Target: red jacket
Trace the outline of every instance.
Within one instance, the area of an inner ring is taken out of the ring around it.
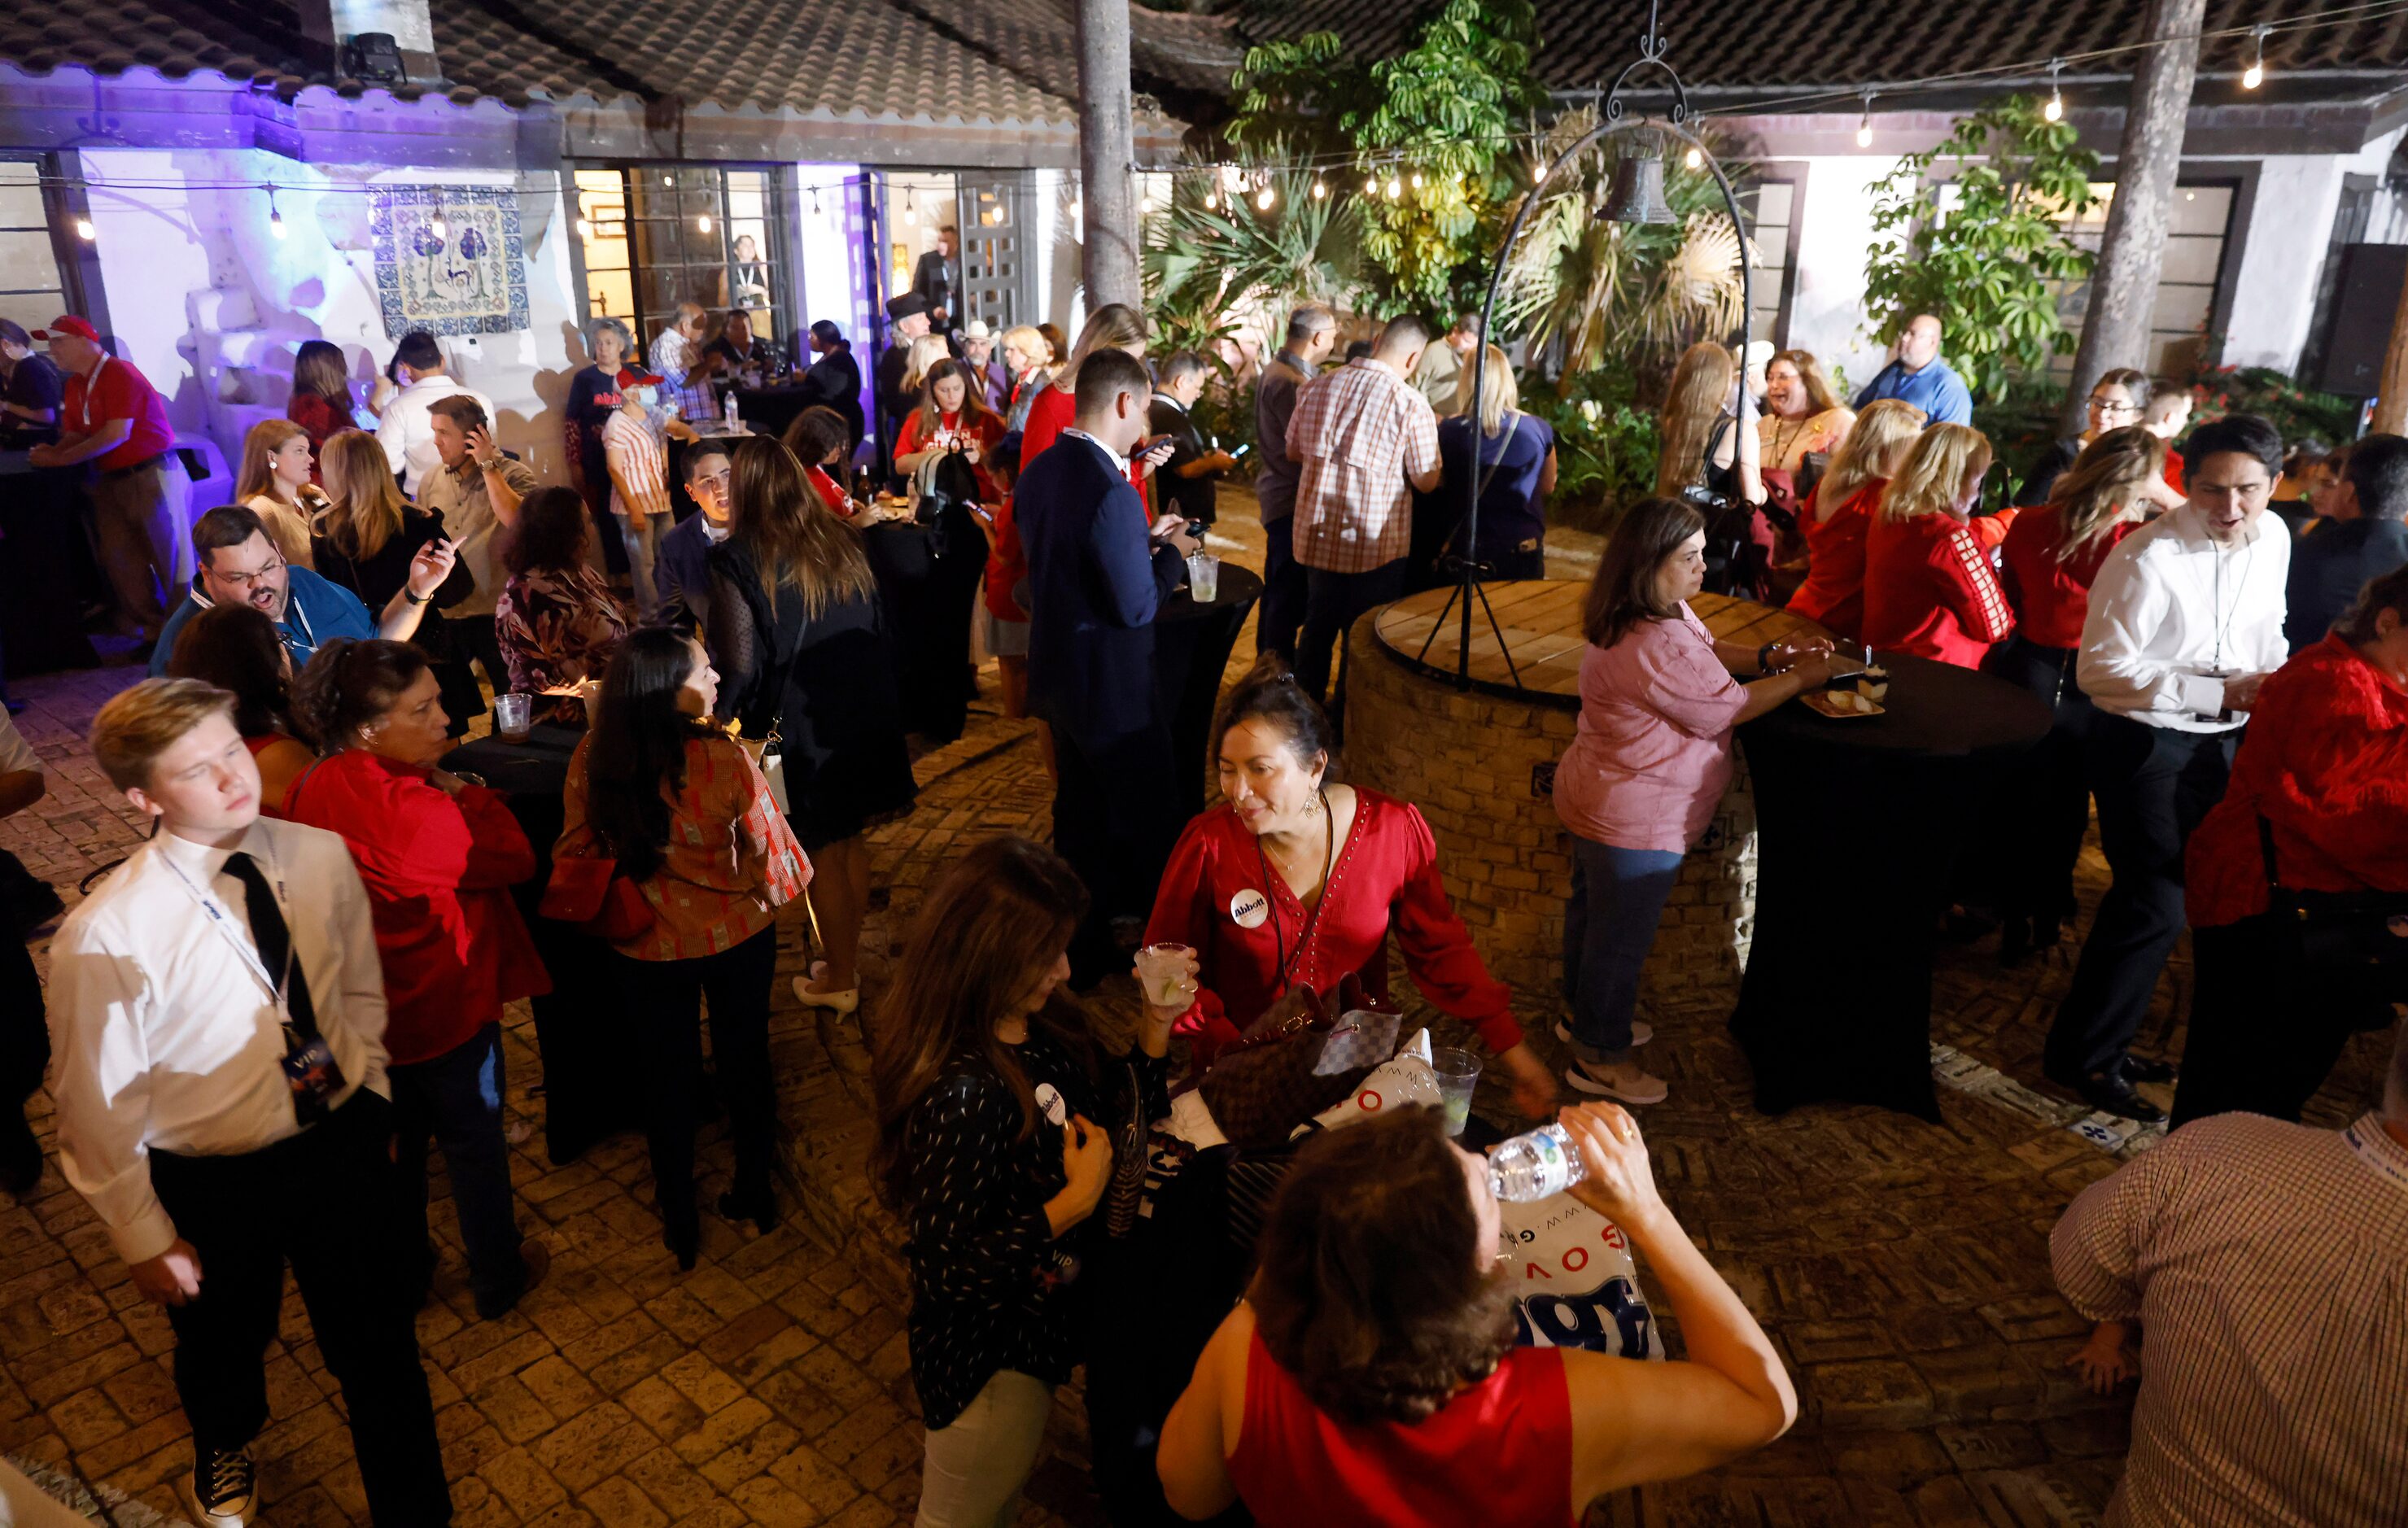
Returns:
[[[1828,520],[1818,519],[1818,505],[1811,501],[1799,522],[1808,548],[1809,572],[1803,584],[1793,593],[1786,607],[1791,612],[1815,621],[1839,635],[1854,639],[1858,635],[1862,621],[1866,533],[1888,479],[1874,479],[1839,507]]]
[[[1901,651],[1970,668],[1978,667],[1987,650],[2014,631],[2014,620],[1980,537],[1973,528],[1942,512],[1892,521],[1876,517],[1868,531],[1862,640],[1870,650]]]
[[[2265,681],[2234,763],[2226,793],[2189,838],[2186,858],[2186,901],[2189,922],[2198,927],[2222,926],[2267,909],[2266,871],[2258,823],[2261,814],[2272,826],[2277,873],[2285,887],[2316,891],[2408,891],[2408,698],[2342,638],[2331,635],[2298,653]]]
[[[2062,517],[2055,505],[2025,509],[2008,532],[2001,550],[2007,579],[2024,639],[2055,650],[2079,649],[2091,586],[2109,551],[2143,522],[2137,520],[2117,521],[2072,560],[2057,560]]]
[[[1359,973],[1369,994],[1387,992],[1386,940],[1393,926],[1417,990],[1441,1011],[1471,1024],[1490,1050],[1502,1053],[1523,1038],[1510,1012],[1511,992],[1488,973],[1440,883],[1432,832],[1417,809],[1401,801],[1358,786],[1356,818],[1337,853],[1306,939],[1308,915],[1232,807],[1223,805],[1194,818],[1172,853],[1144,936],[1147,943],[1181,943],[1198,951],[1200,996],[1173,1032],[1192,1037],[1199,1070],[1294,982],[1331,993],[1345,974]],[[1230,911],[1266,894],[1271,899],[1256,927],[1241,927]]]
[[[535,875],[536,853],[498,793],[469,784],[454,797],[429,782],[428,770],[351,749],[322,760],[289,792],[284,809],[289,820],[337,833],[346,838],[369,896],[388,1005],[387,1049],[396,1065],[430,1060],[466,1044],[483,1025],[499,1021],[506,1002],[551,992],[551,981],[508,888]]]
[[[1062,431],[1075,422],[1075,401],[1072,393],[1058,386],[1047,384],[1033,402],[1023,430],[1019,473],[1024,477],[1032,463],[1057,440]],[[1139,491],[1152,515],[1154,503],[1149,478],[1142,476],[1133,463],[1125,469],[1129,480]]]

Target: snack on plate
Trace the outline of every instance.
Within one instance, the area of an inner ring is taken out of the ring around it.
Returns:
[[[1889,685],[1885,681],[1864,683],[1858,687],[1857,693],[1866,700],[1877,703],[1885,698]]]

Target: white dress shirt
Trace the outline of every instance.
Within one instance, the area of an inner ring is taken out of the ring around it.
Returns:
[[[153,1148],[192,1155],[235,1155],[258,1150],[299,1132],[282,1061],[286,1051],[280,1012],[256,973],[243,885],[222,872],[230,854],[160,832],[69,914],[53,941],[49,1008],[55,1056],[50,1081],[58,1119],[60,1164],[68,1182],[88,1200],[129,1264],[166,1251],[178,1233],[151,1188],[148,1153]],[[297,967],[307,977],[317,1024],[346,1080],[337,1106],[363,1085],[386,1097],[386,1005],[366,894],[344,839],[329,831],[261,818],[240,842],[272,887],[283,880],[282,907]],[[194,889],[212,894],[229,918],[222,924],[206,912]]]
[[[418,378],[387,401],[376,432],[392,469],[402,475],[404,493],[414,498],[423,477],[440,468],[440,455],[434,442],[429,412],[430,406],[444,397],[464,394],[479,402],[490,424],[496,417],[491,399],[442,374]]]
[[[2156,726],[2195,733],[2226,732],[2245,722],[2245,714],[2218,721],[2224,707],[2222,676],[2272,672],[2288,656],[2284,629],[2289,550],[2287,527],[2270,512],[2260,513],[2244,540],[2228,548],[2210,539],[2196,509],[2185,506],[2131,534],[2109,554],[2093,582],[2077,665],[2077,683],[2100,709]]]

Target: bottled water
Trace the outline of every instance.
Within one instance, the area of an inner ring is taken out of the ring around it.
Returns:
[[[1515,1203],[1537,1201],[1558,1193],[1586,1177],[1584,1164],[1561,1123],[1551,1124],[1504,1142],[1490,1157],[1489,1167],[1492,1189],[1498,1200]]]

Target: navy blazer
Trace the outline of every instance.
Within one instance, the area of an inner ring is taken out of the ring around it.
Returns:
[[[1081,436],[1068,436],[1057,448],[1041,452],[1018,480],[1012,503],[1026,558],[1031,591],[1028,678],[1031,708],[1081,740],[1104,743],[1154,723],[1162,715],[1157,697],[1152,624],[1161,601],[1179,586],[1185,569],[1175,549],[1153,542],[1144,501],[1104,450]]]

